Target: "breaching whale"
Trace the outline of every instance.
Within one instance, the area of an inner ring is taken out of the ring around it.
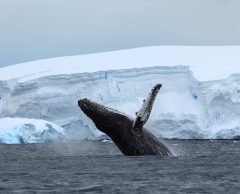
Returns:
[[[172,155],[171,151],[160,141],[151,133],[146,129],[143,126],[147,121],[150,115],[155,98],[160,89],[162,85],[158,84],[154,86],[146,100],[144,100],[141,108],[136,114],[136,119],[134,120],[130,117],[118,111],[104,106],[85,98],[78,101],[78,104],[81,109],[94,123],[99,130],[107,134],[113,141],[121,151],[125,155],[131,156],[148,155]]]

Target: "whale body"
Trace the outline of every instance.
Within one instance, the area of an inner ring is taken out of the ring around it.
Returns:
[[[172,155],[171,151],[156,137],[150,132],[142,126],[147,122],[150,115],[155,98],[162,85],[158,84],[153,87],[147,99],[143,101],[142,107],[136,114],[136,119],[134,120],[129,116],[116,110],[109,108],[85,98],[78,101],[78,104],[81,109],[94,123],[99,130],[108,135],[121,151],[125,155],[129,156],[150,155]]]

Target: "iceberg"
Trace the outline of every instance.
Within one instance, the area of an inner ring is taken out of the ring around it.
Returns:
[[[191,138],[206,139],[226,139],[240,137],[240,73],[240,61],[240,46],[224,47],[174,47],[151,47],[88,55],[63,57],[18,64],[0,69],[0,118],[7,117],[22,117],[34,119],[43,119],[55,123],[64,128],[69,139],[103,139],[107,137],[97,130],[92,121],[82,113],[77,104],[78,99],[88,98],[111,108],[116,109],[129,115],[134,118],[135,112],[139,110],[143,100],[154,85],[161,82],[163,86],[157,97],[149,120],[146,127],[158,137],[187,139]]]
[[[65,134],[64,129],[60,127],[55,124],[42,120],[31,119],[21,118],[1,118],[0,121],[0,143],[9,144],[16,144],[37,143],[42,143],[58,141],[63,141],[65,138]]]

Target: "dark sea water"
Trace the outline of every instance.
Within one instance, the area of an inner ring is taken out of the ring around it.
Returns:
[[[118,150],[113,143],[89,141],[52,144],[7,145],[0,145],[0,192],[3,193],[240,193],[240,141],[223,141],[177,140],[166,141],[177,156],[152,156],[130,157],[123,156]]]

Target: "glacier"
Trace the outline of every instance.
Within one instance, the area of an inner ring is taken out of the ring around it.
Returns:
[[[1,118],[0,121],[0,143],[9,144],[17,144],[36,143],[57,142],[65,140],[65,134],[64,129],[60,127],[55,124],[42,120],[33,119],[19,118]]]
[[[197,48],[173,47],[168,54],[168,58],[179,50],[191,55],[192,60],[187,59],[188,55],[181,56],[181,60],[174,59],[169,66],[166,57],[159,62],[163,47],[152,47],[148,48],[99,54],[58,58],[14,65],[0,69],[0,118],[9,117],[22,117],[34,119],[43,119],[55,123],[65,129],[65,136],[72,140],[91,140],[108,138],[97,130],[92,121],[83,114],[77,105],[78,99],[87,98],[127,114],[134,118],[136,112],[140,109],[143,100],[154,85],[158,83],[164,84],[157,97],[149,120],[146,124],[146,128],[153,132],[156,136],[164,138],[195,139],[228,139],[240,137],[240,92],[240,69],[240,65],[234,63],[240,61],[239,56],[235,56],[236,61],[225,56],[218,53],[231,53],[230,58],[234,53],[238,53],[240,47],[222,48],[208,48],[201,47]],[[220,65],[218,70],[217,61],[210,60],[206,63],[197,65],[196,55],[204,51],[206,58],[215,53]],[[112,66],[101,66],[108,56],[109,58],[106,64],[112,64]],[[151,61],[144,59],[155,54],[157,55]],[[180,62],[186,65],[178,65]],[[131,62],[126,63],[127,59]]]

